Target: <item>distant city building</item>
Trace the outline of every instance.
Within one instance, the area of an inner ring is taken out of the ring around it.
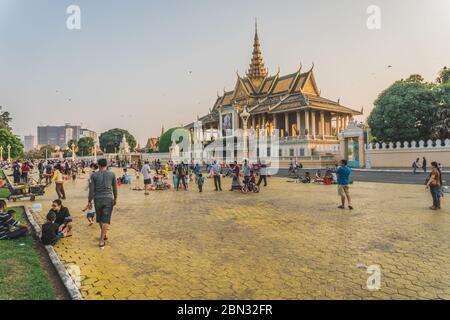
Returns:
[[[31,151],[36,149],[37,145],[36,137],[33,135],[26,135],[28,136],[24,136],[24,148],[25,152]]]
[[[88,129],[81,129],[80,139],[81,138],[86,138],[90,137],[91,138],[95,141],[97,140],[98,136],[96,132]]]
[[[70,140],[74,140],[78,141],[81,137],[92,137],[95,141],[97,138],[97,133],[91,130],[82,128],[78,125],[67,124],[63,126],[38,126],[38,145],[56,145],[62,148],[66,147]]]

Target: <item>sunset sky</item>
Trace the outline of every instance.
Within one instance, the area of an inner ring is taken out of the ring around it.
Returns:
[[[208,0],[177,1],[117,0],[0,0],[0,105],[9,110],[14,119],[13,128],[16,134],[36,134],[38,124],[48,125],[79,124],[99,132],[116,127],[128,129],[143,145],[148,137],[159,135],[162,124],[167,128],[187,124],[208,113],[220,92],[233,89],[236,81],[236,71],[244,75],[251,58],[255,16],[257,17],[264,60],[272,75],[280,68],[282,74],[294,73],[302,62],[306,70],[314,61],[317,82],[324,96],[358,110],[364,107],[365,116],[369,114],[377,95],[395,81],[415,73],[422,74],[427,81],[433,81],[443,66],[450,66],[450,0],[403,0],[285,1],[239,0],[220,1]],[[81,6],[81,30],[66,29],[67,7],[72,4]],[[368,5],[378,5],[381,9],[381,30],[369,30],[366,25]]]

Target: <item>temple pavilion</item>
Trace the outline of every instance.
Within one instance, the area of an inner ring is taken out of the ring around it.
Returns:
[[[251,114],[246,127],[254,129],[258,135],[262,134],[272,136],[277,128],[280,136],[280,156],[288,158],[299,157],[310,157],[314,155],[330,155],[338,153],[339,149],[338,135],[348,124],[351,118],[362,113],[351,108],[341,105],[340,101],[333,101],[322,96],[316,81],[314,73],[314,64],[307,71],[300,67],[295,73],[281,76],[279,71],[274,75],[270,76],[263,60],[257,26],[256,25],[253,47],[252,59],[249,68],[244,77],[237,74],[236,84],[233,91],[225,91],[223,95],[219,95],[209,114],[197,119],[202,122],[203,132],[217,132],[217,140],[232,135],[235,129],[243,129],[243,122],[240,115],[246,109]],[[192,129],[194,124],[186,127]]]

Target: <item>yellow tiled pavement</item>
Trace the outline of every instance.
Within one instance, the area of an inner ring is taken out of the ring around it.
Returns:
[[[270,178],[268,187],[259,194],[244,195],[237,192],[214,193],[211,180],[206,183],[204,193],[200,194],[195,190],[154,192],[148,197],[125,186],[120,187],[118,205],[115,209],[108,247],[102,251],[98,247],[98,227],[89,227],[81,210],[86,204],[86,180],[65,183],[68,200],[64,204],[69,207],[74,219],[73,237],[62,240],[55,248],[64,263],[77,265],[81,272],[81,290],[85,299],[413,299],[450,299],[450,209],[434,212],[429,210],[430,196],[423,186],[363,183],[356,183],[351,189],[355,207],[354,212],[337,210],[338,199],[336,187],[289,183],[285,178]],[[380,265],[382,269],[382,285],[380,291],[372,292],[365,287],[369,274],[361,266]],[[53,188],[44,198],[38,199],[46,208],[38,219],[42,221],[55,195]],[[229,188],[231,181],[225,179],[224,185]]]

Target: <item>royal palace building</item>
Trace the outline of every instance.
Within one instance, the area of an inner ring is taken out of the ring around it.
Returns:
[[[263,61],[257,27],[255,33],[251,63],[245,77],[238,75],[234,90],[226,92],[219,96],[209,114],[198,119],[202,125],[203,132],[217,133],[215,144],[219,144],[223,138],[244,127],[241,115],[244,109],[250,114],[246,128],[255,130],[257,135],[266,135],[271,138],[277,131],[280,143],[280,156],[286,158],[296,158],[318,156],[331,156],[339,153],[339,144],[338,135],[348,124],[351,118],[362,113],[340,104],[340,101],[333,101],[322,96],[317,84],[314,73],[314,65],[308,70],[303,70],[301,66],[295,73],[282,76],[280,72],[270,77]],[[187,128],[193,130],[194,124],[190,124]]]

